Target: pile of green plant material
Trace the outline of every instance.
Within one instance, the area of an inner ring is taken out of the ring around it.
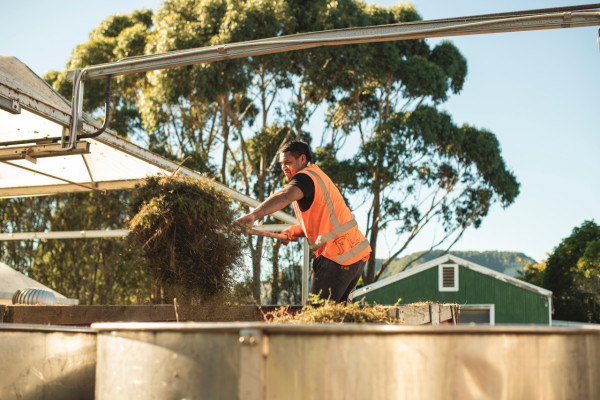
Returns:
[[[131,237],[134,243],[140,247],[147,267],[153,276],[155,287],[155,302],[171,302],[174,297],[182,304],[197,304],[203,302],[221,300],[231,292],[235,277],[242,268],[242,253],[244,240],[240,230],[231,229],[235,218],[230,199],[227,195],[216,189],[208,182],[181,176],[170,177],[158,176],[147,178],[144,185],[138,188],[132,204],[132,217],[130,223]]]
[[[389,315],[388,311],[392,306],[374,305],[361,305],[358,303],[336,303],[332,301],[322,299],[315,295],[310,294],[309,301],[299,312],[291,312],[289,308],[285,307],[281,307],[273,311],[264,314],[265,320],[272,323],[285,323],[300,324],[323,323],[373,323],[394,324],[394,320]]]

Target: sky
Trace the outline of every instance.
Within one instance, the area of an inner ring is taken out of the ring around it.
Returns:
[[[485,251],[489,250],[520,251],[540,262],[577,226],[588,220],[600,221],[600,77],[600,53],[597,42],[598,27],[579,28],[466,36],[449,38],[467,59],[468,73],[463,90],[440,107],[451,115],[456,124],[467,123],[493,132],[499,140],[504,160],[521,184],[520,194],[512,205],[505,209],[496,204],[479,229],[470,229],[452,249]],[[158,9],[161,0],[106,0],[102,2],[88,2],[69,0],[20,2],[0,0],[0,55],[16,56],[40,76],[51,70],[63,70],[75,46],[87,40],[89,32],[108,16],[144,8]],[[477,0],[418,0],[412,2],[424,20],[582,4],[565,1],[543,0],[506,0],[501,2]],[[426,249],[431,239],[426,235],[409,247],[408,252]],[[397,2],[379,0],[366,3],[388,6]],[[386,257],[386,248],[384,239],[377,256]],[[427,40],[432,47],[439,39]]]

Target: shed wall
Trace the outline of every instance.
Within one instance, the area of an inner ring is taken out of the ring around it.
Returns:
[[[401,304],[406,304],[423,301],[464,304],[495,304],[495,322],[508,324],[512,323],[521,324],[549,324],[549,316],[547,298],[542,295],[509,283],[464,267],[459,266],[459,290],[455,292],[439,292],[438,287],[438,267],[436,266],[367,293],[363,296],[367,303],[394,304],[401,298]]]

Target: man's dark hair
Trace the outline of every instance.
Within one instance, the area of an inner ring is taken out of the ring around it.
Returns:
[[[305,155],[308,162],[312,162],[312,157],[311,153],[310,148],[307,143],[300,141],[292,141],[287,143],[284,147],[281,152],[290,152],[295,158],[299,158],[303,154]]]

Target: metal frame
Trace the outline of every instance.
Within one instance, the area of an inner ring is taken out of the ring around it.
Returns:
[[[302,304],[306,304],[308,299],[308,290],[310,282],[309,283],[310,278],[309,271],[309,264],[310,256],[308,240],[304,237],[303,244],[303,259],[302,278],[301,276],[302,282]]]
[[[41,144],[36,146],[12,146],[4,148],[0,148],[0,161],[4,161],[25,159],[35,164],[37,158],[41,158],[57,156],[60,152],[60,155],[65,155],[60,144]],[[74,148],[68,153],[69,155],[80,154],[89,154],[90,143],[85,141],[79,141],[74,144]]]
[[[124,237],[129,234],[129,230],[125,229],[118,230],[94,230],[47,232],[32,232],[10,233],[0,233],[0,241],[30,240],[37,239],[45,240],[50,239],[70,239],[93,238],[107,238]]]
[[[81,117],[81,106],[83,99],[83,81],[108,77],[224,60],[291,51],[326,46],[439,37],[563,28],[600,25],[600,4],[555,8],[437,20],[334,30],[301,34],[200,48],[125,58],[118,61],[69,71],[68,78],[74,82],[73,90],[71,132],[77,132]],[[76,135],[72,135],[70,147],[74,139]]]
[[[127,229],[116,229],[114,230],[92,230],[70,231],[42,232],[0,233],[0,241],[27,240],[42,239],[40,240],[55,239],[69,239],[92,238],[104,238],[125,237],[131,232]],[[253,229],[260,231],[269,232],[278,232],[290,226],[289,225],[277,224],[270,225],[265,225],[257,226]]]

